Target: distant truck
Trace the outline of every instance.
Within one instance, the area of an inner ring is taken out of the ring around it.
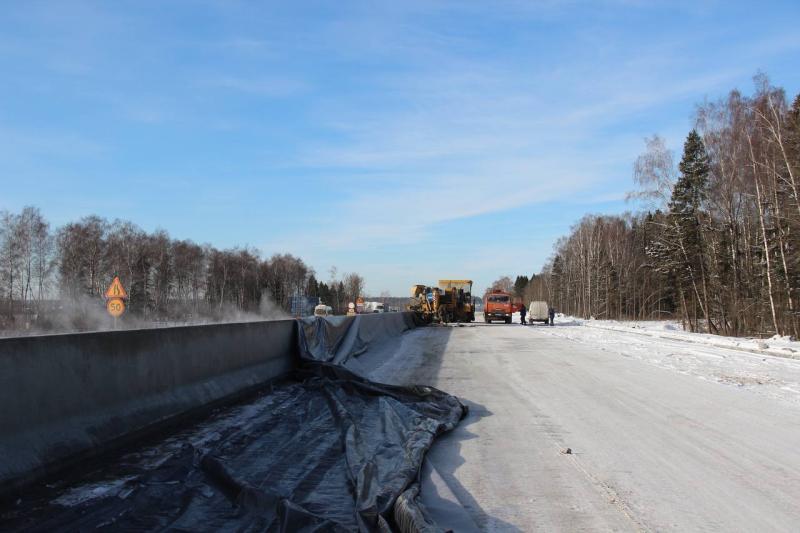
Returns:
[[[373,302],[365,302],[363,313],[385,313],[385,308],[382,302],[371,301]]]
[[[494,320],[502,320],[507,324],[511,324],[512,320],[512,315],[515,310],[514,299],[510,293],[499,290],[494,290],[485,294],[484,299],[484,318],[485,322],[490,323]]]
[[[542,322],[546,325],[549,321],[549,307],[546,301],[531,301],[528,308],[528,323],[537,322]]]

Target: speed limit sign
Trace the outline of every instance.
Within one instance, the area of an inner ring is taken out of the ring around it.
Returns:
[[[107,303],[107,311],[112,317],[117,318],[123,314],[125,310],[125,306],[124,301],[120,298],[110,298]]]

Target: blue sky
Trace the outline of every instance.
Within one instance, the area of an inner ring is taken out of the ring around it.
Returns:
[[[148,230],[164,227],[172,236],[220,246],[251,245],[266,256],[285,251],[301,256],[325,279],[331,266],[365,275],[368,292],[405,295],[410,284],[471,276],[481,290],[499,275],[538,272],[555,243],[584,213],[614,213],[633,208],[622,200],[631,186],[632,161],[644,148],[643,138],[658,132],[679,152],[696,102],[718,98],[734,87],[750,93],[752,75],[761,70],[793,97],[800,89],[800,2],[569,1],[422,2],[406,0],[399,2],[121,2],[8,2],[0,13],[0,210],[37,204],[55,226],[91,214],[131,220]]]

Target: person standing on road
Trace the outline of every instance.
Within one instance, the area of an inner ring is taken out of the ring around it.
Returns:
[[[525,325],[526,323],[526,312],[527,312],[526,308],[523,303],[522,305],[521,303],[520,312],[521,320],[521,324]]]
[[[552,307],[550,307],[548,311],[549,319],[549,323],[552,327],[554,325],[555,309]]]

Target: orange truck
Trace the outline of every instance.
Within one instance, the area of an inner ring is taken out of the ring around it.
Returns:
[[[517,309],[514,298],[510,293],[499,290],[493,290],[484,294],[484,318],[485,322],[490,323],[494,320],[502,320],[507,324],[512,323],[512,315]]]

